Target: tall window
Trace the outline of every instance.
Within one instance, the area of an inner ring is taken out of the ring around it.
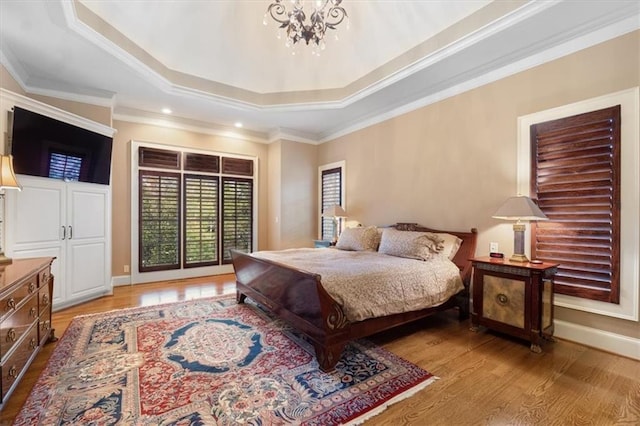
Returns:
[[[251,252],[253,243],[253,160],[143,147],[139,147],[139,271],[143,272],[216,265],[230,262],[229,249],[235,249]]]
[[[335,163],[320,167],[320,198],[319,202],[320,208],[320,239],[329,240],[333,238],[333,231],[334,223],[332,218],[323,217],[322,213],[325,209],[334,205],[339,205],[345,208],[344,189],[344,162]]]
[[[531,125],[532,156],[531,161],[531,193],[538,199],[539,207],[549,218],[549,222],[539,222],[532,227],[532,256],[541,259],[561,263],[555,278],[555,289],[557,293],[619,304],[620,269],[620,105],[614,107],[561,119]]]

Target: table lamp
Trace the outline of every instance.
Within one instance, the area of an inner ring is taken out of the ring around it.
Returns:
[[[344,209],[340,205],[334,204],[324,209],[322,213],[323,217],[333,218],[333,237],[332,242],[336,243],[338,235],[337,230],[338,232],[338,222],[339,218],[346,217],[346,213]]]
[[[532,221],[549,220],[545,215],[533,201],[533,200],[526,196],[511,197],[494,213],[492,217],[498,219],[511,220],[515,221],[513,226],[514,234],[514,252],[510,260],[513,262],[530,262],[525,254],[524,245],[525,240],[524,233],[527,225],[522,221]]]
[[[4,192],[6,189],[17,190],[22,190],[16,178],[13,167],[13,157],[10,155],[2,155],[0,158],[0,197],[3,201],[0,211],[0,225],[4,219]],[[10,264],[12,260],[4,255],[3,247],[0,247],[0,265]]]

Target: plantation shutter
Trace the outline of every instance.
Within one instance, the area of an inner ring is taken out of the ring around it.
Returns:
[[[333,169],[323,170],[321,176],[321,213],[327,208],[334,205],[342,205],[342,167],[338,167]],[[321,239],[329,240],[333,238],[333,218],[322,217],[321,235]]]
[[[144,272],[160,270],[175,269],[180,267],[179,231],[180,225],[180,174],[174,173],[145,170],[139,170],[139,271]]]
[[[218,264],[218,214],[219,178],[215,176],[193,175],[185,174],[183,186],[184,190],[184,267],[191,267],[213,265]]]
[[[230,249],[234,249],[248,253],[251,252],[253,244],[252,240],[253,228],[253,180],[240,178],[228,177],[222,177],[222,184],[222,255],[223,263],[231,263]]]
[[[620,228],[620,105],[602,110],[537,124],[531,126],[532,155],[531,174],[531,193],[537,198],[540,209],[549,217],[549,222],[539,222],[532,226],[532,257],[561,264],[555,277],[555,292],[563,294],[619,304]]]

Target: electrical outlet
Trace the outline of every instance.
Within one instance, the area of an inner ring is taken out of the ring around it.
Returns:
[[[495,253],[499,252],[499,246],[497,242],[491,242],[490,245],[490,251],[491,253]]]
[[[123,272],[125,273],[129,273],[130,269],[129,271],[129,265],[124,265],[123,268]]]

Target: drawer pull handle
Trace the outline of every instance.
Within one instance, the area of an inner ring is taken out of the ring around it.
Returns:
[[[48,294],[44,294],[42,297],[42,302],[45,306],[46,305],[49,303],[49,298]]]
[[[11,366],[8,372],[8,377],[11,379],[15,379],[17,376],[17,369],[15,365],[14,365],[12,366]]]
[[[37,311],[38,310],[34,307],[31,307],[29,311],[29,317],[36,317]]]
[[[31,338],[29,344],[29,348],[32,350],[36,348],[37,344],[37,343],[35,338]]]
[[[48,331],[50,328],[50,326],[49,321],[45,321],[44,323],[43,321],[43,329],[44,331]]]
[[[15,342],[16,340],[16,333],[15,329],[11,328],[12,329],[8,330],[6,340],[8,342]]]
[[[12,310],[16,308],[16,303],[14,298],[10,298],[7,302],[7,310]]]
[[[504,294],[501,293],[496,296],[496,298],[497,302],[501,305],[503,306],[507,305],[509,301],[508,297]]]
[[[30,284],[29,282],[28,289],[29,293],[33,293],[34,292],[36,287],[34,283],[32,281]]]
[[[49,274],[45,273],[44,275],[43,273],[42,279],[42,283],[44,284],[48,283],[49,279]]]

